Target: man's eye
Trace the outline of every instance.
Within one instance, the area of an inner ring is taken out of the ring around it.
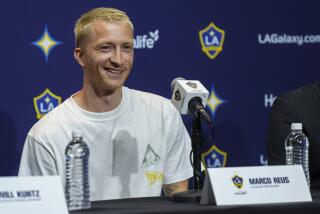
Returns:
[[[133,46],[129,45],[127,45],[123,47],[124,49],[129,51],[133,49]]]
[[[109,51],[113,48],[110,46],[103,46],[99,48],[101,49],[99,50],[104,51]]]

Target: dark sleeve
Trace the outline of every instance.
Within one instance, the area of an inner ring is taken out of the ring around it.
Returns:
[[[285,140],[290,131],[291,124],[294,120],[292,110],[292,106],[289,102],[288,98],[284,96],[280,96],[274,101],[270,115],[269,125],[269,129],[267,135],[267,156],[269,165],[282,165],[286,163],[285,158],[285,148],[284,146]]]

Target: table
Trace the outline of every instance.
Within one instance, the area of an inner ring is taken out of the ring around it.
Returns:
[[[249,214],[253,213],[258,214],[299,214],[320,213],[320,192],[312,192],[313,202],[299,203],[274,204],[254,205],[230,206],[223,206],[201,205],[195,202],[190,202],[176,203],[172,201],[167,197],[157,197],[139,198],[123,199],[92,202],[92,208],[87,210],[75,211],[70,212],[70,214],[144,214],[148,213],[157,214],[163,213],[168,214],[192,213],[209,214]]]

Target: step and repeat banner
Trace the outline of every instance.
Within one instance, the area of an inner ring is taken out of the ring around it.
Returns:
[[[202,159],[210,167],[257,165],[267,165],[265,143],[269,112],[276,96],[289,90],[320,80],[320,39],[319,14],[320,2],[309,0],[299,1],[285,0],[281,1],[273,0],[252,1],[248,0],[221,1],[217,0],[91,0],[55,1],[23,0],[2,2],[0,15],[1,25],[1,38],[0,131],[0,176],[16,175],[25,138],[28,131],[35,123],[47,113],[80,89],[82,85],[82,70],[73,58],[74,40],[73,29],[75,22],[81,14],[95,7],[114,7],[126,11],[134,23],[135,34],[134,38],[135,52],[134,66],[126,85],[132,88],[158,94],[171,99],[171,93],[170,82],[177,77],[201,81],[210,93],[206,108],[214,120],[216,134],[213,139],[202,147]],[[187,129],[191,130],[191,116],[183,116]],[[204,138],[208,137],[209,133],[204,133]],[[205,123],[202,128],[207,129]]]

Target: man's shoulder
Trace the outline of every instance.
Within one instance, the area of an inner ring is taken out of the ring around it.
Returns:
[[[144,114],[153,115],[160,115],[166,120],[172,117],[176,118],[179,114],[177,110],[173,105],[170,100],[162,96],[148,92],[131,89],[127,89],[129,90],[128,95],[130,101],[129,102],[129,107],[130,111],[135,112],[144,112]]]
[[[280,99],[286,99],[290,101],[306,101],[314,98],[314,97],[319,95],[320,89],[320,82],[316,82],[308,85],[303,86],[285,93],[279,96]]]
[[[66,110],[66,103],[69,100],[65,100],[65,101],[55,108],[49,112],[33,125],[28,134],[30,136],[34,138],[37,138],[44,134],[47,134],[55,130],[59,124],[60,123],[62,123],[67,113]]]
[[[140,102],[145,103],[149,105],[163,105],[167,106],[171,108],[172,106],[171,101],[163,96],[152,93],[128,88],[130,98],[131,98],[136,102]]]
[[[295,112],[295,114],[307,113],[314,112],[320,105],[320,96],[319,98],[320,92],[320,82],[316,82],[316,83],[311,84],[295,89],[283,94],[283,95],[278,96],[273,105],[273,110],[279,111],[283,111],[283,109],[290,109],[291,112]]]

